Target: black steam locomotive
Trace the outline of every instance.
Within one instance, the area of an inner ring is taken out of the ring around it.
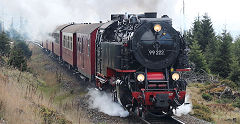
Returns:
[[[111,15],[111,21],[104,23],[96,23],[92,24],[88,23],[74,23],[61,25],[57,27],[53,33],[53,37],[55,38],[55,42],[47,41],[42,44],[43,48],[52,53],[62,61],[70,66],[69,68],[76,70],[88,79],[94,81],[99,89],[104,90],[109,90],[112,92],[113,100],[121,104],[130,111],[136,112],[139,116],[143,116],[149,113],[155,115],[160,115],[163,113],[172,114],[172,110],[183,104],[185,99],[186,89],[186,82],[181,76],[181,71],[189,71],[188,64],[187,50],[185,42],[179,33],[172,26],[172,21],[169,17],[165,15],[160,18],[156,18],[158,13],[145,13],[143,14],[115,14]]]
[[[136,112],[140,116],[144,116],[146,113],[156,115],[162,115],[162,113],[172,114],[172,110],[183,104],[185,99],[186,89],[186,81],[181,78],[181,72],[190,70],[188,67],[188,61],[186,44],[179,32],[176,31],[172,26],[172,19],[165,15],[160,18],[157,18],[157,13],[146,13],[142,14],[115,14],[111,15],[111,21],[108,22],[99,27],[95,43],[96,51],[96,74],[95,78],[97,87],[102,90],[110,89],[113,95],[113,99],[121,104],[130,111]]]

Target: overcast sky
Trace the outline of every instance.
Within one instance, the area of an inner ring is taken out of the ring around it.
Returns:
[[[208,13],[213,23],[213,25],[217,34],[221,33],[225,26],[230,33],[235,37],[240,35],[240,15],[237,13],[240,12],[240,0],[185,0],[185,16],[183,16],[183,0],[44,0],[0,0],[0,20],[4,20],[6,28],[11,22],[12,17],[14,17],[14,22],[18,22],[20,15],[26,19],[28,23],[27,28],[31,34],[33,39],[39,39],[44,38],[46,33],[50,32],[54,29],[56,25],[73,22],[93,22],[106,21],[110,19],[110,14],[115,13],[142,13],[146,11],[154,11],[158,12],[158,17],[164,14],[166,14],[173,18],[173,25],[177,30],[184,29],[188,29],[191,27],[194,20],[198,15],[202,16],[204,13]]]
[[[226,26],[227,30],[229,30],[232,35],[236,36],[240,35],[240,13],[239,15],[240,9],[240,1],[238,0],[185,0],[185,4],[186,10],[185,8],[186,18],[186,22],[188,25],[192,24],[193,21],[197,14],[202,15],[205,13],[208,13],[212,20],[214,28],[215,28],[217,33],[220,33],[225,26]],[[183,3],[180,3],[181,0],[177,0],[180,1],[177,3],[181,5]]]

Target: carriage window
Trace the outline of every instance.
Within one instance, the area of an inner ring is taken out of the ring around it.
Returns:
[[[65,47],[66,42],[65,37],[64,35],[63,42],[63,46]]]
[[[68,40],[67,41],[67,36],[64,36],[64,42],[65,42],[63,46],[67,48]]]
[[[90,56],[90,39],[88,39],[88,56]]]
[[[82,42],[80,38],[79,39],[79,51],[81,54],[81,46]]]
[[[67,48],[69,48],[70,47],[69,42],[68,40],[67,44]]]
[[[54,32],[53,36],[55,40],[55,42],[59,44],[59,34],[55,33]]]
[[[65,37],[64,35],[63,37],[63,41],[62,39],[63,45],[64,47],[65,44],[65,39],[64,41]]]
[[[63,36],[63,41],[62,39],[63,45],[64,47],[65,43],[65,36]]]
[[[76,41],[77,39],[76,44],[77,46],[76,47],[78,52],[79,41],[78,40],[78,36],[77,38]]]
[[[77,47],[79,53],[80,51],[80,39],[78,37],[78,46]]]
[[[80,38],[78,36],[78,46],[77,47],[79,52],[80,50]]]
[[[84,40],[82,36],[81,48],[81,53],[83,53],[83,40]]]
[[[82,43],[81,38],[79,38],[79,51],[81,54],[81,45]]]

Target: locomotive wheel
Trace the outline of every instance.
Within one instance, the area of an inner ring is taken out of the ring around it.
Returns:
[[[166,113],[167,116],[173,116],[173,108],[169,106],[168,111]]]
[[[171,108],[167,113],[168,116],[173,116],[173,112]]]
[[[145,115],[143,111],[143,108],[141,107],[136,107],[134,112],[140,117],[145,118],[144,115]]]
[[[96,80],[96,86],[101,92],[103,90],[101,85],[100,81]]]
[[[112,92],[112,99],[114,102],[118,102],[117,97],[117,92],[118,91],[114,90]]]
[[[130,91],[128,86],[126,82],[123,82],[116,85],[116,87],[117,99],[120,104],[126,108],[128,107],[128,105],[132,104],[132,96],[131,91]]]

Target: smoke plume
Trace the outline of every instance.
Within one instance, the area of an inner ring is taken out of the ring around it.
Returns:
[[[190,96],[188,95],[186,95],[185,99],[185,103],[191,103],[189,104],[184,104],[178,107],[174,114],[178,116],[185,115],[189,113],[190,111],[191,113],[192,108],[192,104],[190,100]]]
[[[110,20],[110,15],[118,13],[124,14],[125,12],[138,14],[140,13],[152,11],[158,12],[159,17],[164,14],[168,14],[171,17],[175,17],[174,15],[176,14],[174,9],[178,2],[174,0],[50,0],[46,1],[40,0],[1,0],[0,9],[0,21],[2,17],[6,28],[11,23],[12,17],[16,18],[21,16],[26,19],[28,23],[26,25],[25,29],[28,34],[32,40],[42,40],[46,39],[48,34],[54,30],[57,25],[74,22],[82,23],[85,22],[91,22],[91,23]]]
[[[89,103],[90,108],[97,109],[102,112],[111,116],[115,116],[126,117],[129,115],[129,112],[123,109],[123,107],[119,104],[112,101],[112,98],[110,93],[102,92],[98,90],[94,89],[89,89],[88,95],[90,96],[88,103]]]

